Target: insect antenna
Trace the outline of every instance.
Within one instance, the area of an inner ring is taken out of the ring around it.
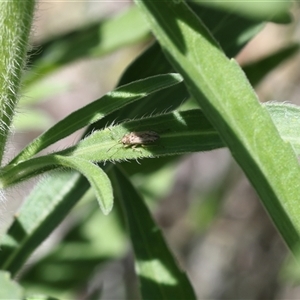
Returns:
[[[115,144],[108,149],[107,151],[108,153],[111,149],[119,144],[119,142],[116,144]]]

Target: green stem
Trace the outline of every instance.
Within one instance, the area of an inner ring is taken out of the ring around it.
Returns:
[[[2,162],[5,146],[11,125],[16,105],[18,101],[18,96],[21,80],[22,71],[25,65],[28,42],[33,15],[35,0],[11,0],[9,1],[1,1],[0,4],[0,163]]]
[[[10,186],[38,175],[43,173],[54,169],[59,167],[59,163],[56,160],[54,155],[48,155],[44,156],[33,158],[26,161],[22,162],[15,166],[7,166],[1,170],[0,179],[0,189],[6,188]]]

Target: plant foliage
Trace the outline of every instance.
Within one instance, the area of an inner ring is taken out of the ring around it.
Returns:
[[[300,171],[297,159],[299,152],[299,107],[280,103],[260,104],[251,84],[255,85],[267,74],[299,49],[297,45],[292,45],[242,69],[233,58],[260,30],[266,21],[289,23],[288,2],[265,6],[257,12],[257,2],[249,2],[246,7],[223,2],[211,6],[204,2],[164,1],[140,0],[124,14],[45,41],[37,53],[27,48],[35,1],[12,1],[0,3],[0,119],[0,160],[2,161],[17,104],[22,79],[24,91],[39,87],[39,79],[82,57],[98,57],[130,44],[149,39],[151,31],[156,39],[125,71],[115,89],[98,99],[70,114],[37,137],[10,161],[1,167],[0,184],[4,191],[40,174],[48,173],[28,195],[0,242],[1,292],[4,298],[24,299],[24,289],[11,280],[19,274],[31,255],[61,223],[76,205],[82,208],[86,220],[80,217],[56,251],[42,259],[20,278],[20,285],[43,285],[49,289],[52,281],[42,274],[39,264],[46,270],[58,270],[64,279],[51,292],[63,290],[75,296],[77,283],[82,284],[95,266],[125,254],[123,224],[127,225],[134,254],[134,261],[141,299],[197,299],[190,280],[178,264],[159,227],[155,222],[143,197],[130,180],[136,172],[136,162],[152,158],[152,167],[141,170],[155,175],[170,161],[183,154],[227,147],[252,184],[282,237],[292,252],[297,253],[300,240],[299,198],[300,192]],[[86,126],[86,131],[81,140],[74,145],[45,154],[39,152]],[[92,222],[102,222],[101,215],[94,203],[82,199],[91,189],[101,211],[108,218],[109,236],[102,227],[90,239]],[[124,143],[124,137],[131,133],[138,137],[147,132],[154,132],[156,137],[153,141],[142,140]],[[115,238],[123,241],[114,255],[112,250],[104,254],[104,245]],[[30,50],[30,68],[25,75],[23,70]],[[74,273],[76,263],[82,263],[82,274]],[[193,102],[195,107],[184,110],[184,104]],[[72,256],[81,252],[81,258]],[[51,299],[43,297],[26,299]],[[75,265],[68,264],[73,258]],[[104,241],[99,246],[97,239]]]

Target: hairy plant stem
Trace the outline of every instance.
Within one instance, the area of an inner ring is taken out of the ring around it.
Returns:
[[[0,4],[0,163],[2,163],[5,146],[10,129],[16,106],[18,102],[18,97],[21,81],[21,76],[25,65],[28,42],[33,16],[35,1],[33,0],[11,0],[9,1],[1,1]]]

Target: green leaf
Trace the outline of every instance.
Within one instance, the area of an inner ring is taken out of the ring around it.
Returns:
[[[168,155],[176,155],[185,153],[215,149],[224,146],[215,130],[203,115],[200,110],[191,110],[182,112],[175,112],[154,117],[139,119],[132,121],[123,123],[117,126],[110,127],[100,131],[96,131],[73,147],[68,148],[56,154],[67,156],[68,155],[92,161],[116,161]],[[126,145],[122,144],[121,139],[127,134],[131,132],[153,131],[158,134],[159,138],[151,144],[138,144]]]
[[[228,60],[202,23],[188,8],[183,2],[176,3],[171,1],[158,3],[154,1],[136,1],[137,5],[144,11],[153,31],[161,44],[167,56],[177,71],[183,76],[191,94],[198,102],[206,116],[219,133],[223,141],[229,148],[233,156],[242,168],[255,188],[270,215],[289,247],[294,251],[299,246],[300,222],[299,218],[300,210],[298,205],[300,192],[300,171],[297,159],[290,145],[282,140],[268,113],[262,107],[240,68],[234,60]]]
[[[8,168],[8,172],[0,179],[3,186],[7,186],[29,178],[36,175],[53,169],[59,167],[64,167],[71,168],[79,172],[86,177],[93,188],[99,203],[100,207],[104,214],[108,214],[112,207],[113,202],[112,189],[109,180],[103,170],[91,162],[81,157],[75,156],[70,157],[54,154],[42,156],[24,162],[11,168]]]
[[[1,238],[0,265],[3,270],[9,270],[14,277],[30,255],[37,247],[61,222],[66,216],[71,209],[85,193],[89,187],[88,181],[77,173],[64,171],[65,172],[54,172],[52,176],[42,180],[34,189],[30,195],[25,200],[23,205],[20,210],[15,216],[15,220],[5,236]]]
[[[106,215],[111,211],[113,204],[113,194],[111,184],[109,179],[104,171],[98,166],[89,161],[76,157],[64,157],[60,155],[52,156],[59,166],[60,165],[65,166],[76,170],[86,177],[94,191],[102,212]]]
[[[22,300],[23,298],[23,289],[15,282],[10,279],[10,274],[7,272],[0,271],[0,299],[7,300],[11,299],[12,300]]]
[[[89,124],[91,124],[95,122],[114,111],[119,109],[135,101],[139,100],[153,92],[175,85],[182,81],[182,78],[177,74],[170,74],[168,75],[161,75],[134,82],[124,86],[120,87],[97,100],[74,112],[56,124],[37,138],[23,149],[21,153],[14,158],[10,163],[11,164],[24,160],[34,155],[43,149],[50,145],[67,136]]]
[[[117,200],[121,202],[128,226],[135,255],[135,262],[141,286],[142,299],[196,299],[191,285],[185,273],[181,271],[167,246],[160,229],[154,222],[148,209],[140,196],[127,178],[115,167],[111,175],[112,180],[115,190],[115,196]]]

